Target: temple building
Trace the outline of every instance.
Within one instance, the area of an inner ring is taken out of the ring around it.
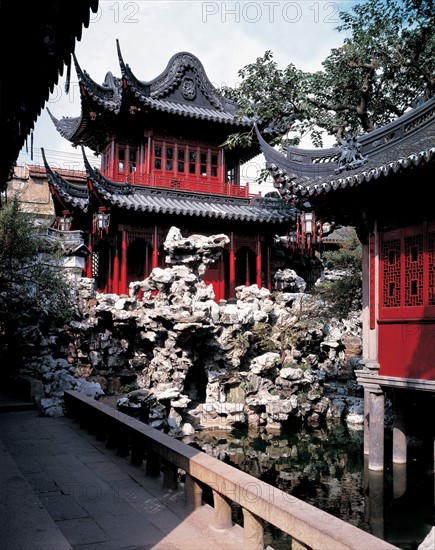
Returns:
[[[433,454],[435,433],[433,421],[435,399],[435,211],[428,194],[434,182],[435,154],[435,97],[408,111],[395,121],[356,139],[348,136],[340,148],[304,150],[290,147],[286,156],[279,153],[258,135],[268,167],[275,180],[275,186],[285,200],[296,200],[305,203],[308,212],[313,211],[325,221],[333,221],[339,225],[355,227],[363,246],[363,368],[357,372],[357,380],[365,389],[365,427],[364,450],[368,457],[369,470],[383,470],[384,464],[385,396],[390,397],[393,405],[392,454],[393,464],[407,463],[407,441],[418,430]]]
[[[124,61],[117,43],[121,77],[108,72],[102,85],[96,84],[74,59],[80,87],[81,113],[77,118],[65,117],[58,119],[50,115],[59,133],[74,146],[82,148],[86,172],[82,182],[70,178],[51,168],[43,152],[45,167],[54,203],[57,228],[64,230],[81,230],[86,237],[86,244],[90,251],[85,274],[96,279],[98,290],[102,292],[126,293],[130,282],[145,279],[153,268],[166,265],[162,245],[171,226],[179,227],[184,237],[194,234],[210,235],[224,232],[231,241],[219,261],[212,265],[204,276],[204,280],[213,284],[216,300],[233,297],[237,286],[254,284],[272,289],[272,270],[271,255],[276,235],[286,235],[295,218],[295,208],[276,196],[251,195],[248,184],[241,183],[240,166],[262,152],[256,139],[250,148],[225,149],[221,145],[231,133],[252,130],[253,121],[236,116],[237,105],[217,92],[208,78],[200,61],[191,53],[181,52],[174,55],[163,72],[151,81],[140,81]],[[99,167],[92,166],[85,153],[87,147],[102,159]]]

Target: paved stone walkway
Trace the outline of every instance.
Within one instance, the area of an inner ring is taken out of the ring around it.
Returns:
[[[143,469],[130,465],[127,459],[118,456],[68,418],[54,418],[40,417],[37,410],[19,410],[9,407],[0,412],[0,550],[9,550],[206,550],[210,549],[239,550],[243,549],[242,530],[238,525],[221,533],[212,527],[213,508],[206,505],[189,514],[184,507],[183,489],[165,493],[161,488],[161,480],[147,477]]]

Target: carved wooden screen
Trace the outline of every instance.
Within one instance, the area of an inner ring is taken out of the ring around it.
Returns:
[[[380,306],[380,319],[389,319],[423,318],[435,316],[435,224],[427,225],[426,224],[382,233],[381,238],[379,306]]]
[[[379,375],[430,380],[435,380],[435,222],[381,233],[379,274],[378,359],[380,366]]]
[[[428,302],[429,306],[435,306],[435,230],[431,230],[433,231],[428,232],[428,246],[427,244],[428,252]]]

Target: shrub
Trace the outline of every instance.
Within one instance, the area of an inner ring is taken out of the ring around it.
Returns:
[[[24,346],[29,343],[19,337],[20,332],[31,333],[35,327],[44,335],[51,327],[60,326],[73,316],[72,288],[63,274],[63,267],[60,261],[61,255],[60,246],[44,237],[43,227],[36,224],[32,216],[21,211],[18,198],[15,197],[0,209],[0,349],[8,358],[8,364],[18,364]]]
[[[362,306],[362,248],[355,231],[351,230],[348,240],[338,250],[324,252],[322,257],[325,267],[332,270],[340,270],[343,272],[337,280],[323,281],[315,286],[315,293],[316,297],[321,303],[318,309],[318,313],[320,318],[326,319],[335,317],[340,319],[348,317],[351,312],[361,310]]]

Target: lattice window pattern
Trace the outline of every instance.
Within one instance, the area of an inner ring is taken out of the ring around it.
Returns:
[[[383,307],[400,307],[400,298],[401,290],[400,286],[401,278],[400,279],[401,272],[400,251],[401,253],[400,239],[383,242]]]
[[[428,305],[435,305],[435,233],[429,233],[427,241],[428,251]]]
[[[99,253],[97,252],[93,252],[92,255],[92,277],[96,277],[98,276],[99,268]]]
[[[419,306],[423,305],[423,278],[424,256],[424,245],[423,236],[422,234],[405,238],[404,243],[404,274],[405,280],[404,289],[405,293],[404,298],[404,304],[406,307]]]

